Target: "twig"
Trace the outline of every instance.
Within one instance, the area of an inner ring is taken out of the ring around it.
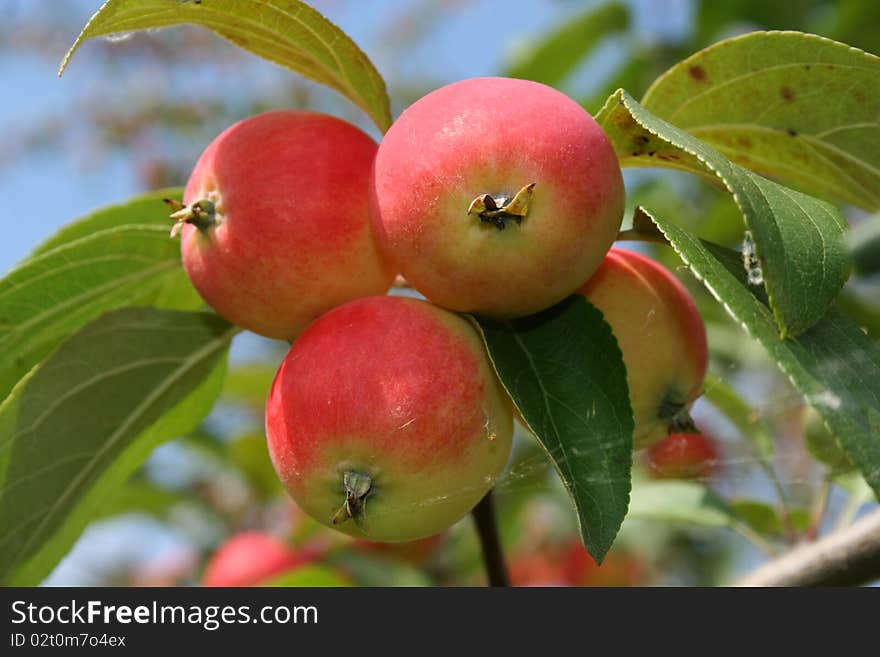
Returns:
[[[843,530],[837,531],[817,541],[797,547],[781,557],[762,566],[739,582],[737,586],[840,586],[861,585],[880,578],[880,508]]]
[[[471,512],[475,523],[481,546],[485,567],[490,587],[502,587],[511,586],[499,535],[492,493],[491,489]]]

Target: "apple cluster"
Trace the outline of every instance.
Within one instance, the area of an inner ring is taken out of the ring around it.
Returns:
[[[174,215],[186,272],[203,299],[227,320],[257,333],[293,343],[278,370],[266,404],[268,449],[279,477],[295,501],[315,519],[352,535],[376,541],[405,541],[436,534],[463,517],[490,490],[510,455],[514,409],[469,315],[511,319],[537,313],[578,292],[601,310],[616,335],[626,364],[638,448],[659,442],[672,432],[693,431],[687,411],[702,387],[707,357],[705,330],[693,301],[679,281],[659,264],[634,252],[612,248],[624,214],[625,190],[617,157],[604,131],[580,105],[548,86],[518,79],[480,78],[455,83],[431,92],[404,111],[380,142],[339,118],[303,111],[274,111],[250,117],[223,131],[200,156]],[[386,294],[397,276],[425,299]]]

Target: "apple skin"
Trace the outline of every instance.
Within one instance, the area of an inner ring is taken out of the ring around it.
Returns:
[[[477,78],[457,82],[431,92],[404,111],[382,140],[375,161],[371,205],[374,230],[383,252],[409,283],[434,303],[453,310],[503,318],[523,316],[543,310],[573,293],[596,269],[618,233],[625,204],[623,180],[615,153],[604,131],[582,107],[557,90],[535,82],[504,78]],[[528,213],[519,224],[507,220],[504,230],[467,212],[472,201],[481,194],[510,198],[530,183],[535,183]]]
[[[270,338],[292,339],[311,321],[330,308],[355,298],[385,293],[395,275],[381,258],[370,227],[368,203],[370,173],[377,146],[374,140],[351,124],[331,116],[303,111],[273,111],[247,118],[226,129],[207,148],[197,162],[185,190],[184,203],[191,204],[205,198],[215,203],[217,223],[203,230],[190,223],[183,225],[181,243],[183,262],[190,279],[202,298],[228,321]]]
[[[695,432],[672,433],[661,441],[649,447],[647,455],[650,473],[657,478],[678,478],[682,479],[707,478],[717,471],[720,460],[720,453],[714,441],[703,433]]]
[[[299,506],[318,521],[354,536],[375,541],[408,541],[430,536],[448,528],[470,511],[494,483],[509,457],[512,435],[512,403],[498,381],[479,335],[467,320],[421,300],[399,297],[371,297],[350,302],[319,317],[294,343],[277,372],[267,401],[266,426],[270,456],[283,484]],[[347,472],[369,477],[371,481],[361,512],[345,513]]]
[[[212,557],[206,567],[202,582],[205,587],[236,587],[255,586],[287,571],[315,560],[318,555],[311,550],[294,550],[270,535],[260,532],[244,532],[234,536],[221,545]]]
[[[708,363],[708,351],[704,323],[691,296],[683,285],[663,266],[636,252],[612,248],[596,272],[579,291],[602,312],[615,335],[626,365],[630,399],[635,420],[634,445],[638,449],[658,442],[675,430],[690,428],[688,410],[701,391]]]

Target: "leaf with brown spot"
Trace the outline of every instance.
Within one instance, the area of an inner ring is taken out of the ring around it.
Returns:
[[[850,263],[844,238],[847,224],[837,208],[823,201],[782,186],[733,163],[717,150],[693,136],[653,115],[620,89],[595,117],[609,136],[623,166],[668,167],[699,174],[721,186],[732,194],[754,239],[764,285],[781,336],[797,336],[808,329],[823,316],[848,278]],[[642,137],[648,138],[648,144],[634,152],[632,147],[643,143]],[[633,122],[621,120],[622,113],[628,115]]]
[[[642,99],[642,105],[656,115],[709,143],[733,161],[786,184],[833,201],[844,201],[871,211],[880,209],[880,57],[819,36],[795,32],[755,32],[720,42],[682,61],[657,79]]]

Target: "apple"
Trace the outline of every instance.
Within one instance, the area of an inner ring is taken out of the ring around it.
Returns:
[[[370,173],[377,146],[374,140],[351,124],[331,116],[303,111],[273,111],[247,118],[226,129],[202,153],[187,183],[183,205],[172,215],[181,234],[182,261],[193,284],[205,301],[228,321],[270,338],[292,339],[314,318],[335,306],[355,298],[386,292],[394,274],[379,254],[370,226],[368,203]]]
[[[267,533],[252,531],[235,535],[222,544],[208,562],[203,577],[203,585],[209,587],[234,587],[255,586],[285,572],[315,560],[319,556],[311,549],[295,550]]]
[[[512,403],[499,382],[478,333],[467,320],[419,299],[389,296],[360,299],[335,308],[312,323],[293,344],[276,374],[267,402],[266,427],[270,455],[280,479],[299,506],[317,520],[351,535],[375,541],[411,541],[441,532],[466,515],[493,485],[509,457],[512,435]]]
[[[613,331],[621,351],[626,368],[630,399],[635,421],[634,444],[637,449],[658,442],[672,432],[694,431],[693,423],[689,415],[691,405],[701,392],[707,369],[708,353],[704,323],[691,296],[683,285],[662,265],[636,252],[612,248],[596,272],[578,291],[600,310]]]
[[[717,470],[720,460],[719,450],[712,439],[700,432],[682,432],[671,434],[661,441],[650,446],[647,453],[649,469],[653,476],[659,478],[707,478]]]
[[[574,292],[599,265],[619,231],[624,208],[624,184],[615,153],[604,131],[581,106],[560,92],[536,82],[504,78],[478,78],[457,82],[431,92],[404,111],[382,140],[375,161],[371,202],[374,230],[383,253],[412,286],[434,303],[453,310],[503,318],[532,314],[553,305]]]

